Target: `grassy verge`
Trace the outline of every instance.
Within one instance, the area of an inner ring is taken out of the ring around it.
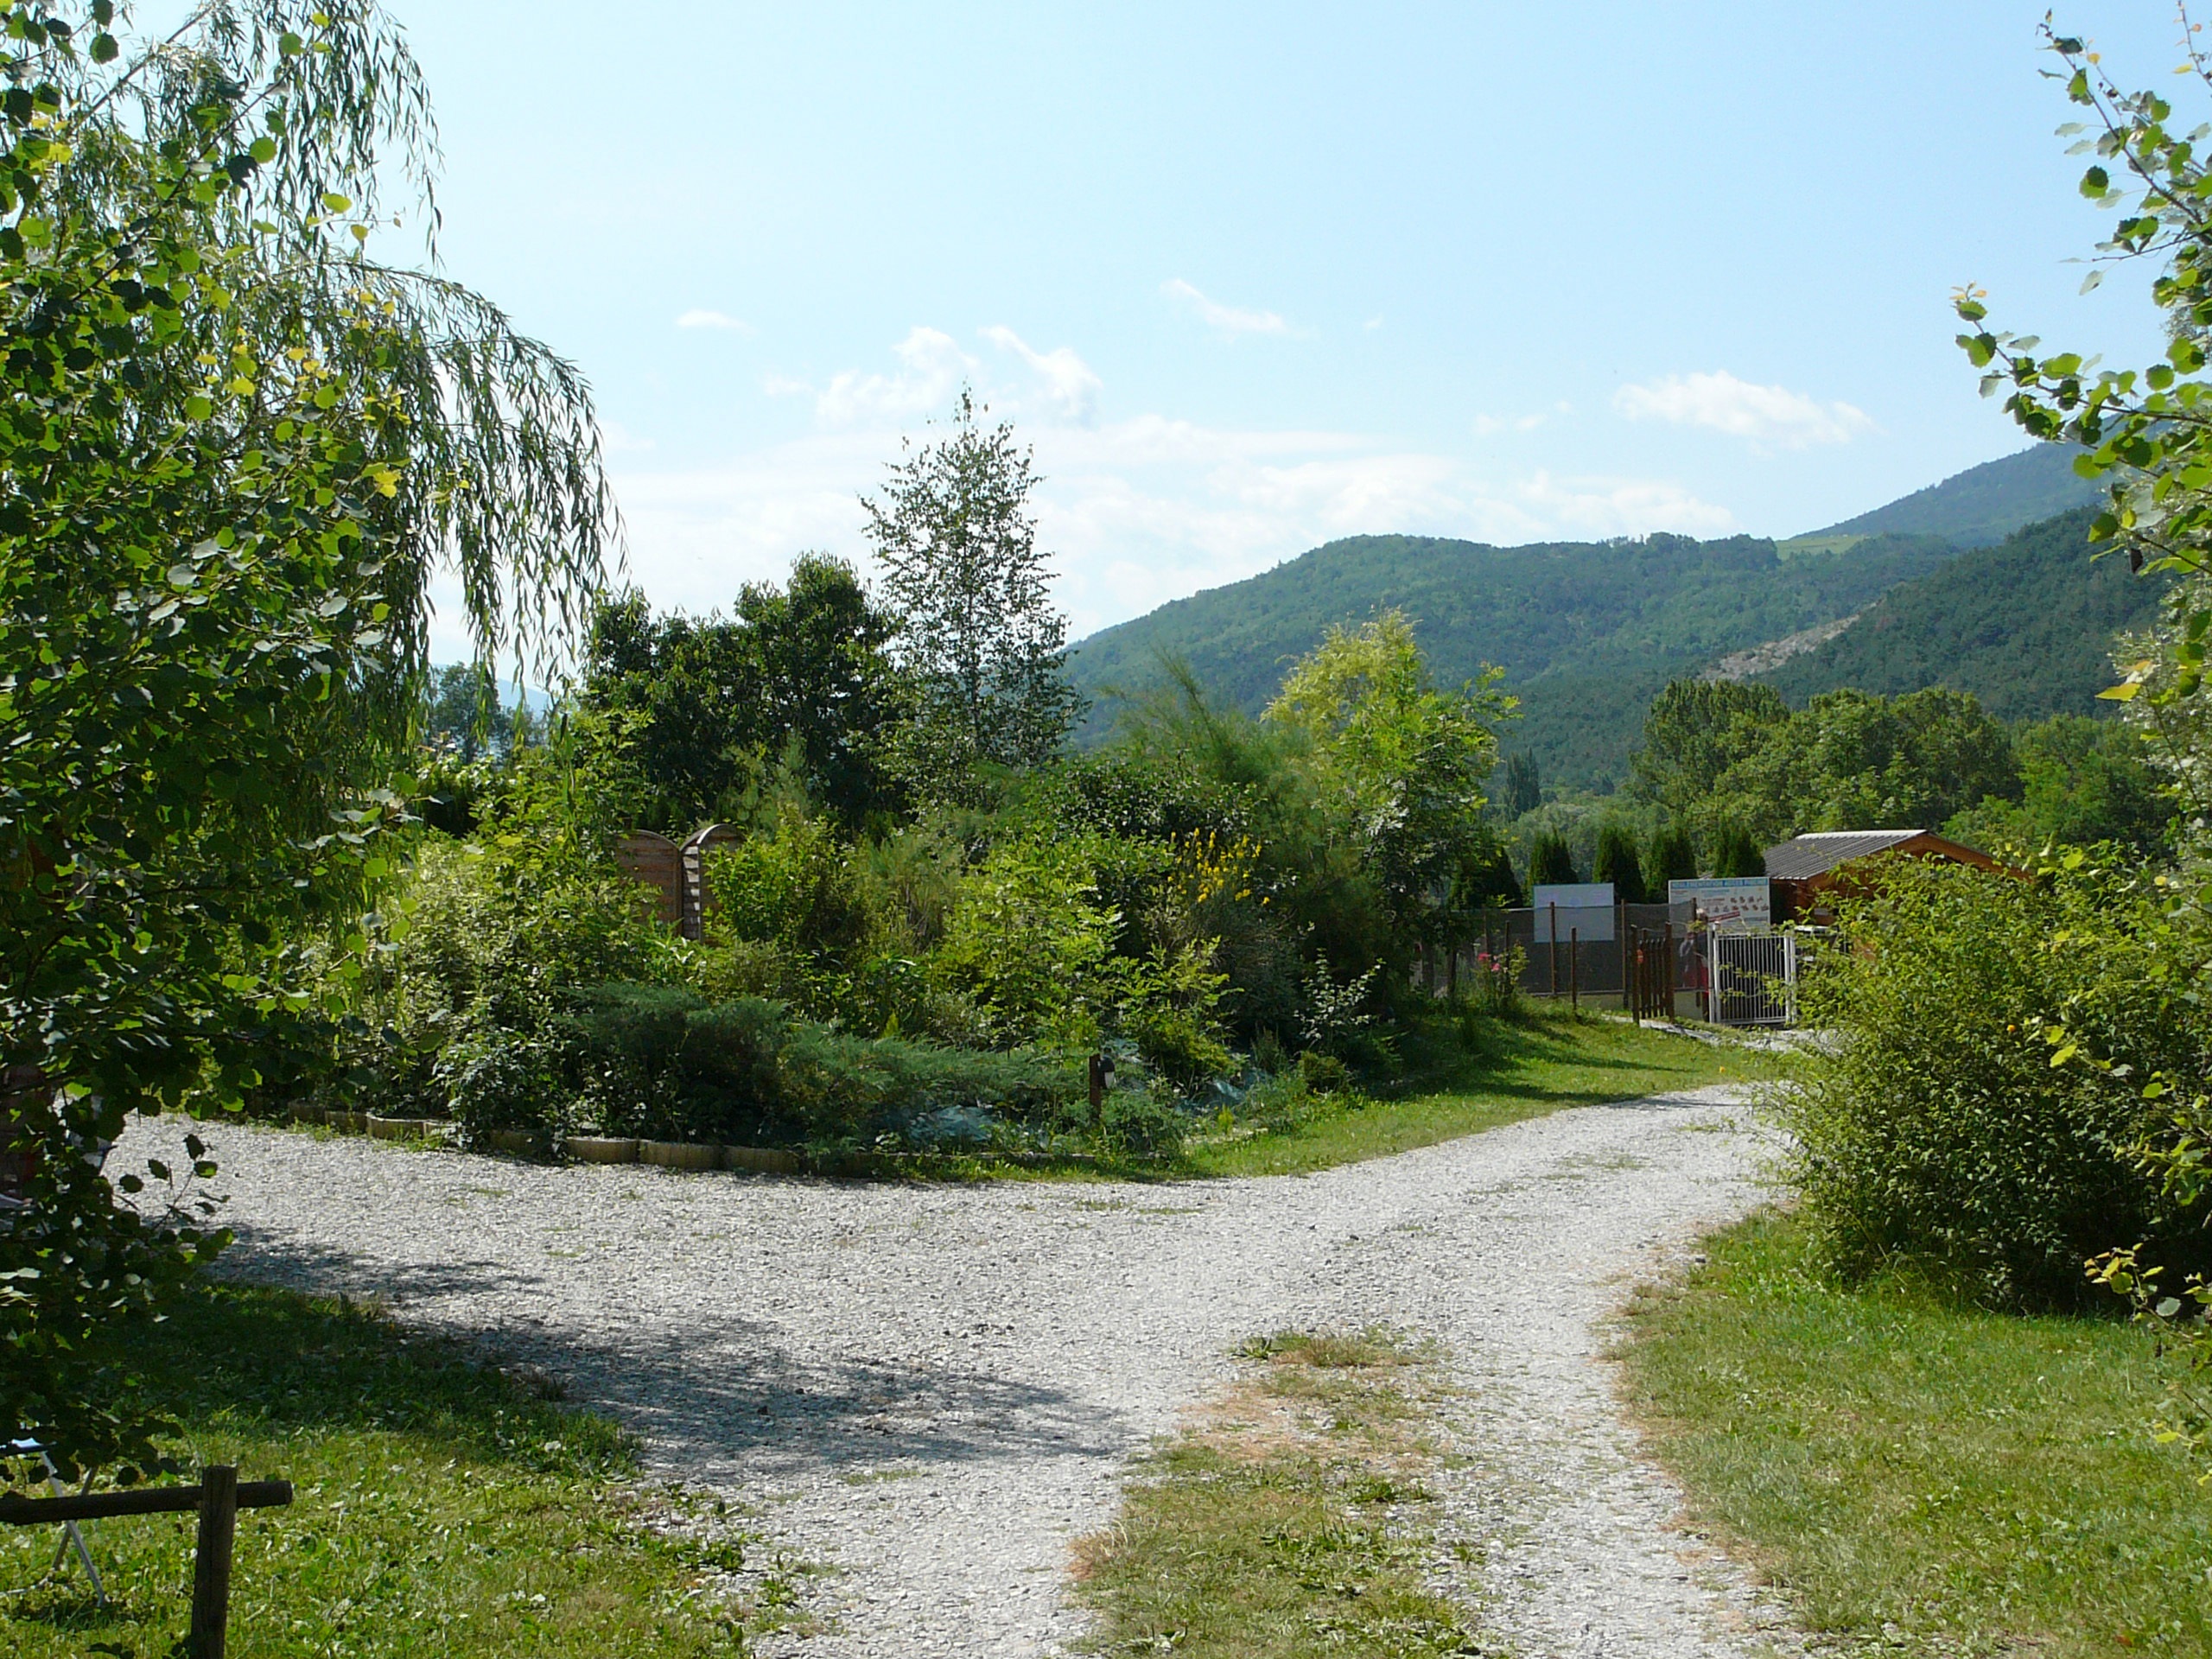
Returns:
[[[1189,1659],[1313,1659],[1351,1653],[1370,1659],[1418,1659],[1492,1652],[1458,1608],[1423,1588],[1431,1497],[1421,1478],[1433,1454],[1421,1436],[1422,1393],[1432,1384],[1421,1357],[1378,1332],[1359,1337],[1286,1335],[1247,1344],[1250,1371],[1205,1418],[1154,1453],[1130,1484],[1117,1525],[1078,1548],[1077,1586],[1097,1616],[1091,1644],[1099,1652],[1171,1651]]]
[[[1698,1520],[1732,1542],[1791,1593],[1814,1630],[1932,1656],[2032,1654],[2062,1659],[2130,1653],[2201,1655],[2212,1650],[2212,1495],[2145,1427],[2161,1408],[2164,1371],[2146,1334],[2115,1319],[2006,1317],[1960,1306],[1920,1285],[1896,1281],[1840,1290],[1812,1272],[1802,1228],[1769,1212],[1711,1240],[1709,1261],[1681,1285],[1640,1298],[1624,1351],[1634,1400],[1663,1459],[1683,1478]]]
[[[1556,1110],[1773,1075],[1775,1056],[1726,1039],[1715,1044],[1595,1015],[1580,1018],[1541,1007],[1523,1020],[1474,1021],[1463,1037],[1414,1055],[1414,1077],[1405,1085],[1382,1096],[1310,1096],[1280,1115],[1191,1145],[1183,1173],[1210,1176],[1249,1176],[1298,1173],[1411,1150]]]
[[[241,1516],[234,1572],[230,1652],[238,1659],[340,1654],[351,1656],[700,1656],[741,1651],[743,1630],[774,1624],[791,1604],[786,1580],[747,1567],[743,1535],[709,1509],[638,1489],[631,1452],[616,1428],[433,1341],[409,1338],[368,1310],[271,1291],[214,1287],[195,1294],[139,1351],[147,1385],[179,1421],[188,1461],[236,1463],[244,1478],[289,1478],[296,1486],[293,1507]],[[112,1604],[97,1606],[77,1567],[41,1586],[60,1534],[45,1528],[0,1531],[0,1588],[29,1591],[0,1599],[0,1649],[20,1659],[102,1654],[152,1659],[178,1652],[188,1619],[192,1520],[187,1516],[97,1522],[86,1529]]]

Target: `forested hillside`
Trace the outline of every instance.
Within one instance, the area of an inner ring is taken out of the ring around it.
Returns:
[[[2133,575],[2121,558],[2091,559],[2085,536],[2094,510],[2083,508],[2018,531],[1997,544],[1964,553],[1936,570],[1899,584],[1835,639],[1763,676],[1793,703],[1842,686],[1895,696],[1931,684],[1973,693],[1992,714],[2012,720],[2096,712],[2096,694],[2113,683],[2109,646],[2116,632],[2143,626],[2154,618],[2165,579]]]
[[[1705,542],[1661,534],[1637,542],[1541,544],[1511,549],[1441,538],[1376,535],[1330,543],[1256,577],[1180,601],[1082,642],[1070,664],[1076,684],[1096,700],[1090,731],[1103,734],[1116,715],[1111,691],[1140,692],[1160,680],[1162,657],[1184,660],[1217,696],[1255,711],[1279,685],[1285,664],[1314,648],[1330,626],[1399,607],[1413,619],[1438,677],[1450,683],[1474,677],[1487,662],[1504,668],[1525,711],[1508,745],[1537,753],[1548,780],[1596,783],[1619,775],[1650,696],[1664,682],[1734,652],[1862,609],[1897,582],[1930,573],[1953,554],[1937,539],[1882,536],[1842,551],[1780,558],[1772,542],[1746,537]]]
[[[2069,445],[2038,444],[2030,448],[1971,468],[1872,511],[1787,543],[1784,547],[1834,542],[1837,538],[1890,534],[1939,536],[1961,549],[1988,545],[2022,527],[2102,499],[2103,484],[2083,480],[2072,468],[2078,450]]]

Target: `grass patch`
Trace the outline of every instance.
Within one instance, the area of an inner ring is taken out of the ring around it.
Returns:
[[[744,1634],[792,1618],[789,1580],[745,1560],[747,1538],[715,1507],[639,1487],[632,1448],[612,1422],[552,1401],[544,1388],[474,1362],[449,1344],[409,1337],[372,1309],[271,1290],[207,1287],[148,1334],[137,1356],[148,1388],[182,1426],[179,1453],[192,1463],[233,1462],[244,1478],[289,1478],[297,1493],[292,1508],[241,1514],[234,1571],[229,1651],[238,1659],[319,1655],[518,1659],[530,1656],[699,1656],[741,1652]],[[98,1606],[77,1567],[38,1588],[60,1534],[45,1527],[0,1529],[0,1588],[29,1591],[0,1599],[0,1649],[18,1659],[100,1654],[158,1659],[180,1652],[188,1618],[193,1520],[188,1516],[102,1521],[86,1529],[111,1601]]]
[[[1186,1149],[1181,1173],[1204,1176],[1250,1176],[1300,1173],[1412,1150],[1560,1109],[1774,1076],[1778,1057],[1727,1039],[1708,1042],[1598,1015],[1579,1017],[1541,1007],[1522,1020],[1478,1020],[1449,1042],[1431,1042],[1411,1052],[1408,1081],[1381,1095],[1308,1096],[1226,1135],[1194,1142]]]
[[[1172,1651],[1188,1659],[1314,1659],[1346,1654],[1387,1659],[1495,1653],[1458,1607],[1424,1588],[1433,1497],[1421,1478],[1433,1457],[1420,1432],[1431,1357],[1379,1331],[1354,1335],[1284,1333],[1244,1344],[1247,1375],[1201,1420],[1155,1452],[1131,1483],[1116,1526],[1077,1547],[1077,1591],[1098,1615],[1090,1646],[1098,1652]]]
[[[1871,1643],[1893,1626],[1906,1650],[1934,1656],[2031,1654],[2062,1659],[2130,1653],[2201,1655],[2212,1650],[2212,1499],[2182,1458],[2152,1443],[2145,1426],[2162,1409],[2166,1370],[2147,1334],[2117,1319],[2012,1317],[1962,1306],[1927,1286],[1896,1278],[1846,1290],[1820,1280],[1801,1224],[1769,1211],[1710,1240],[1710,1259],[1682,1284],[1639,1297],[1624,1352],[1633,1397],[1659,1453],[1685,1482],[1694,1516],[1787,1588],[1813,1630]]]

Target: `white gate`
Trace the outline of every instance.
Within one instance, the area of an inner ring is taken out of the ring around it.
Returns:
[[[1708,1018],[1713,1023],[1736,1026],[1765,1025],[1785,1026],[1795,1024],[1799,961],[1798,941],[1795,933],[1729,934],[1715,931],[1708,935],[1707,969]]]

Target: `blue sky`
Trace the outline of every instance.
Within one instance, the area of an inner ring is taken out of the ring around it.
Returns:
[[[2039,3],[1434,5],[700,5],[653,15],[551,0],[391,0],[428,72],[444,136],[445,266],[582,365],[596,388],[627,527],[628,575],[662,606],[714,607],[810,546],[862,556],[856,497],[968,381],[1036,448],[1042,531],[1078,634],[1351,533],[1402,531],[1511,543],[1649,531],[1801,533],[2021,446],[1955,350],[1947,296],[1962,280],[1988,287],[1997,321],[2125,361],[2158,350],[2143,272],[2075,296],[2102,215],[2074,194],[2080,165],[2051,132],[2070,112],[2035,44]],[[2172,88],[2177,28],[2162,3],[2068,7],[2060,26],[2093,35],[2122,81]]]

